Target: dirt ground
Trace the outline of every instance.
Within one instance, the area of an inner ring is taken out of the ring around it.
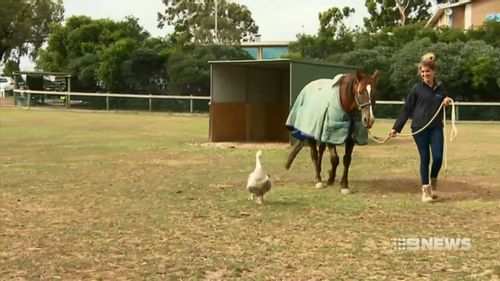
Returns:
[[[500,232],[500,175],[497,168],[500,161],[500,124],[459,124],[459,138],[448,147],[448,171],[441,174],[438,190],[439,200],[432,204],[422,204],[418,173],[418,156],[412,140],[403,138],[385,143],[355,147],[349,178],[353,194],[346,196],[339,192],[339,177],[333,186],[322,189],[314,189],[313,172],[307,148],[300,152],[289,171],[283,167],[290,149],[287,143],[207,143],[207,116],[161,115],[6,109],[2,108],[0,114],[0,280],[498,280],[500,269],[498,259]],[[393,238],[427,238],[440,237],[472,239],[472,249],[407,251],[394,249]],[[250,200],[245,186],[248,175],[254,168],[256,150],[263,150],[262,163],[271,176],[274,184],[261,206]],[[382,121],[374,132],[383,136],[390,123]],[[330,167],[326,156],[323,160],[323,176]]]

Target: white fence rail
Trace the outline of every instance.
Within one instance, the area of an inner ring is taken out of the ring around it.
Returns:
[[[65,96],[65,104],[66,108],[70,108],[71,104],[71,96],[82,96],[97,97],[101,97],[106,99],[106,110],[109,110],[110,102],[110,98],[128,98],[149,99],[149,111],[153,110],[152,109],[152,103],[153,99],[161,99],[184,100],[190,100],[190,112],[193,113],[193,104],[194,100],[205,100],[210,101],[210,97],[198,96],[161,95],[156,95],[148,94],[150,95],[136,94],[127,94],[105,93],[64,92],[56,91],[47,91],[27,90],[15,89],[13,94],[17,93],[27,95],[27,107],[31,107],[31,96],[35,94]]]
[[[31,107],[31,95],[36,94],[52,95],[65,96],[65,104],[66,108],[70,108],[71,100],[71,96],[82,96],[101,97],[106,99],[106,110],[109,110],[110,102],[110,98],[126,98],[149,99],[149,111],[152,111],[152,101],[155,99],[187,100],[190,102],[190,112],[193,113],[193,104],[194,100],[203,100],[210,101],[210,97],[200,96],[160,95],[128,94],[104,93],[94,93],[72,92],[48,91],[25,90],[19,89],[15,89],[13,94],[18,93],[23,95],[27,95],[27,107]],[[500,107],[500,102],[455,102],[456,113],[456,117],[459,121],[459,108],[465,106],[477,106]],[[376,104],[389,105],[403,105],[405,101],[376,101]]]

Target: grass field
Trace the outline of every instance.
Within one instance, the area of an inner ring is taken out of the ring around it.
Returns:
[[[500,250],[500,124],[458,123],[459,136],[449,147],[447,174],[442,173],[439,189],[440,200],[432,204],[421,203],[418,173],[418,155],[411,138],[399,138],[384,144],[373,143],[355,148],[350,173],[350,184],[355,193],[345,196],[340,194],[338,181],[327,189],[314,189],[312,166],[305,151],[301,152],[288,172],[283,167],[290,147],[282,144],[226,145],[207,144],[208,117],[204,115],[143,114],[0,109],[0,280],[368,280],[498,280],[500,269],[498,254]],[[426,237],[471,238],[471,250],[396,250],[390,238]],[[273,178],[273,186],[262,206],[249,201],[245,185],[247,175],[254,169],[256,149],[263,149],[263,164]],[[374,135],[385,136],[391,125],[391,120],[376,120]]]

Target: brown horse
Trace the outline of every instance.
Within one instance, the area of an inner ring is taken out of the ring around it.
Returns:
[[[289,169],[296,156],[305,144],[310,145],[310,156],[315,168],[315,180],[317,189],[324,187],[321,176],[321,164],[323,154],[327,146],[330,153],[330,160],[332,167],[326,184],[331,185],[335,182],[336,171],[339,164],[339,157],[337,153],[336,145],[345,143],[345,154],[343,160],[344,169],[341,181],[341,190],[344,195],[350,193],[348,182],[348,175],[351,157],[355,143],[362,144],[367,144],[368,129],[372,126],[375,120],[372,108],[375,102],[376,96],[375,89],[378,76],[378,70],[371,75],[365,75],[358,69],[354,74],[345,74],[334,78],[334,82],[330,79],[322,79],[316,80],[306,85],[295,102],[287,121],[287,128],[292,131],[292,135],[298,139],[288,157],[285,167]],[[339,122],[334,120],[335,111],[339,111],[341,116]],[[332,94],[334,87],[338,87],[336,94]],[[343,132],[343,136],[334,136],[338,132]],[[310,118],[315,116],[317,120],[311,121]],[[337,101],[338,107],[334,108]]]

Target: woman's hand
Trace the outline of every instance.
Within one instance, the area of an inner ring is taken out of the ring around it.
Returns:
[[[389,131],[389,136],[392,137],[396,137],[398,133],[395,129],[391,129],[390,133]]]
[[[452,99],[448,97],[445,97],[445,99],[443,101],[445,107],[448,107],[449,105],[452,101]]]

